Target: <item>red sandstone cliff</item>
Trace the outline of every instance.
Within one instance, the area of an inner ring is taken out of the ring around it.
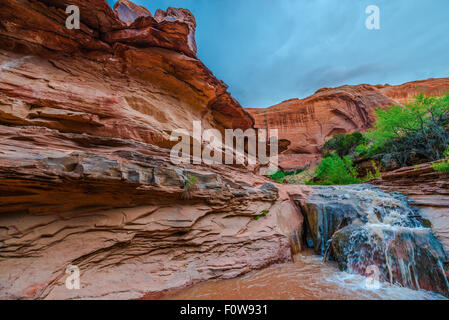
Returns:
[[[0,16],[0,298],[42,299],[47,298],[137,298],[149,293],[182,286],[213,278],[231,278],[275,262],[292,260],[289,239],[298,238],[301,222],[288,202],[279,202],[277,189],[245,170],[219,165],[214,166],[174,165],[169,161],[169,133],[178,127],[191,130],[192,120],[201,120],[204,128],[252,128],[255,121],[227,91],[227,87],[197,58],[194,38],[195,20],[189,10],[169,8],[166,12],[159,9],[154,15],[128,1],[120,1],[113,12],[105,0],[82,1],[46,0],[1,0]],[[81,11],[81,30],[68,30],[65,26],[65,6],[78,5]],[[65,287],[66,267],[76,265],[81,270],[81,290],[69,290]],[[264,209],[270,212],[264,219],[254,220]],[[284,228],[276,222],[278,218],[288,222]]]
[[[245,170],[221,165],[173,165],[169,160],[169,133],[176,128],[191,129],[192,120],[201,120],[204,128],[252,128],[255,121],[227,91],[227,87],[197,58],[194,34],[196,23],[192,13],[183,9],[159,10],[153,15],[143,8],[122,0],[112,10],[104,0],[81,1],[47,0],[2,0],[0,14],[0,299],[134,298],[211,279],[231,278],[276,262],[291,261],[293,253],[300,249],[303,219],[289,198],[304,199],[312,190],[302,186],[283,186],[278,190],[264,179]],[[283,120],[303,124],[312,120],[318,123],[310,128],[320,127],[327,116],[326,107],[338,97],[331,124],[314,137],[316,146],[310,147],[294,138],[292,148],[301,152],[315,152],[324,133],[362,126],[372,120],[368,105],[374,100],[380,106],[392,100],[377,92],[391,89],[359,86],[354,88],[322,90],[309,100],[311,108],[295,113],[293,100],[292,115]],[[81,8],[81,30],[67,30],[65,7],[70,4]],[[68,290],[65,286],[66,268],[71,265],[79,267],[81,274],[81,290]],[[188,186],[193,176],[196,184]]]
[[[158,22],[151,16],[142,16],[129,26],[120,21],[105,1],[71,1],[70,4],[79,5],[81,12],[81,30],[68,30],[65,26],[66,15],[64,11],[66,1],[3,1],[0,13],[0,65],[1,70],[0,89],[2,106],[0,120],[4,124],[41,126],[66,132],[83,133],[101,136],[131,139],[166,147],[169,142],[167,132],[177,128],[191,129],[192,120],[202,120],[204,127],[229,128],[249,128],[253,126],[253,120],[230,95],[225,84],[214,77],[211,71],[195,57],[196,47],[190,40],[195,24],[193,16],[188,11],[169,8],[167,12],[158,11]],[[164,14],[170,15],[171,19],[163,19]]]
[[[280,165],[285,169],[293,169],[302,168],[319,160],[322,147],[335,133],[351,133],[357,131],[364,131],[371,127],[375,121],[374,109],[379,107],[407,102],[419,93],[437,95],[449,90],[449,78],[443,79],[432,79],[412,82],[397,86],[376,86],[368,85],[346,86],[330,89],[326,88],[318,90],[314,95],[304,99],[294,99],[285,101],[277,105],[264,109],[246,109],[254,116],[257,128],[272,128],[279,129],[279,138],[290,140],[291,144],[288,149],[280,155]]]

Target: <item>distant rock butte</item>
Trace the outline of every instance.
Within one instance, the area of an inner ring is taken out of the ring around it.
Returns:
[[[408,102],[418,93],[437,95],[449,90],[449,78],[442,79],[431,79],[412,82],[397,86],[382,85],[374,86],[365,84],[353,86],[345,86],[334,88],[324,88],[319,90],[313,95],[304,99],[291,99],[274,106],[264,109],[250,108],[246,109],[255,119],[257,128],[273,128],[279,130],[279,138],[289,140],[291,143],[288,149],[281,154],[279,158],[281,168],[288,170],[303,168],[319,160],[323,144],[336,133],[351,133],[357,131],[365,131],[373,126],[375,122],[374,108],[384,107],[391,104],[399,104]]]

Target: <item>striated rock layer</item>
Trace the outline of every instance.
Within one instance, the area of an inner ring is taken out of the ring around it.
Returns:
[[[207,279],[233,277],[276,262],[290,261],[302,228],[302,220],[288,198],[279,197],[276,188],[245,170],[226,166],[174,166],[169,160],[170,132],[178,128],[191,130],[193,120],[201,121],[203,128],[253,128],[254,120],[227,91],[227,87],[196,57],[196,45],[194,41],[195,19],[188,10],[171,8],[151,14],[127,1],[120,1],[113,11],[104,0],[82,1],[45,0],[41,1],[3,0],[0,17],[0,299],[139,298],[146,294],[184,286]],[[68,30],[65,26],[65,6],[78,5],[81,11],[81,29]],[[67,269],[72,264],[80,269],[81,289],[73,290],[66,289]]]
[[[105,1],[91,1],[87,7],[85,1],[70,1],[75,5],[79,5],[81,12],[81,30],[68,30],[65,26],[65,1],[9,1],[3,1],[0,16],[0,74],[1,123],[19,125],[39,125],[67,132],[80,132],[102,136],[132,139],[164,147],[170,142],[167,132],[179,128],[191,130],[193,120],[201,120],[204,128],[251,128],[255,122],[252,118],[227,91],[227,85],[215,78],[212,73],[195,55],[196,48],[189,40],[193,26],[192,17],[185,9],[179,11],[179,16],[158,22],[150,16],[139,18],[129,27],[120,21]],[[101,27],[90,20],[94,16],[103,23]],[[171,7],[170,14],[177,11]]]
[[[127,0],[118,0],[114,5],[114,11],[119,19],[129,25],[133,23],[136,20],[141,17],[152,17],[152,14],[146,8],[137,5]]]
[[[277,190],[263,180],[240,170],[221,167],[172,166],[168,159],[168,152],[146,144],[120,139],[61,133],[54,129],[32,128],[11,128],[2,134],[1,144],[4,151],[0,160],[0,191],[2,204],[0,212],[0,298],[36,299],[113,298],[138,298],[146,294],[185,286],[203,280],[219,278],[230,278],[273,263],[291,261],[290,242],[301,229],[301,223],[295,211],[279,210],[279,206],[290,205],[278,201]],[[67,278],[66,269],[71,264],[81,269],[81,290],[67,290],[65,283]],[[197,180],[193,189],[186,188],[186,183],[192,176]],[[268,213],[264,218],[255,220],[265,209]],[[285,228],[281,221],[287,221]]]
[[[365,84],[354,86],[344,86],[330,89],[326,88],[318,90],[314,95],[304,99],[291,99],[274,106],[264,109],[246,109],[254,116],[257,128],[271,128],[279,130],[279,138],[289,140],[291,144],[288,149],[280,155],[280,165],[283,169],[290,170],[303,168],[320,160],[320,155],[324,143],[338,133],[351,133],[357,131],[365,131],[373,126],[375,122],[375,108],[384,107],[388,105],[405,103],[419,93],[437,95],[449,90],[449,78],[442,79],[431,79],[407,83],[399,86],[374,86]]]

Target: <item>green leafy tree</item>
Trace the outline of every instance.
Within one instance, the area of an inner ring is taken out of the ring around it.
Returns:
[[[368,143],[367,139],[361,132],[355,132],[350,134],[337,134],[333,136],[333,138],[326,142],[324,146],[325,150],[334,151],[341,157],[347,156],[354,152],[354,151],[358,146],[363,145]]]
[[[444,155],[445,149],[449,142],[449,93],[438,97],[430,96],[418,95],[414,101],[404,106],[392,105],[384,109],[376,109],[377,121],[374,129],[365,135],[371,141],[369,153],[375,158],[379,160],[386,156],[392,158],[401,166],[413,165],[417,158],[426,161],[435,161],[441,159]]]

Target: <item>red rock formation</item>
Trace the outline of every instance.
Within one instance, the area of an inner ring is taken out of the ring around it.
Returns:
[[[203,127],[247,129],[253,127],[253,120],[230,95],[225,84],[215,78],[211,71],[199,60],[192,57],[194,53],[188,49],[187,38],[178,37],[178,28],[190,28],[184,22],[172,21],[152,22],[156,28],[146,27],[155,30],[168,45],[161,49],[152,34],[140,34],[148,40],[145,45],[137,39],[135,44],[131,38],[111,40],[114,34],[134,30],[123,26],[111,10],[107,11],[110,24],[123,29],[102,33],[98,30],[87,29],[91,11],[97,13],[104,3],[96,0],[88,9],[81,6],[82,29],[69,31],[65,27],[65,14],[40,2],[14,1],[5,1],[0,13],[2,26],[0,33],[2,54],[0,60],[2,70],[0,81],[0,98],[3,104],[0,119],[4,124],[39,125],[63,131],[132,139],[165,147],[170,145],[168,132],[177,128],[191,130],[192,120],[203,120]],[[21,11],[26,13],[27,19],[14,15]],[[180,52],[188,50],[189,56]],[[139,32],[145,29],[135,29]],[[39,24],[39,31],[35,31]]]
[[[137,19],[141,17],[152,17],[151,13],[145,8],[137,5],[127,0],[118,0],[114,5],[114,11],[119,19],[129,25],[133,23]]]
[[[254,116],[257,128],[275,128],[279,130],[279,137],[291,141],[290,147],[280,157],[280,166],[285,169],[294,169],[303,167],[319,159],[322,145],[335,134],[368,129],[374,122],[373,108],[395,103],[393,100],[385,96],[375,87],[367,85],[359,86],[345,86],[333,89],[321,89],[312,96],[302,100],[296,99],[285,101],[278,105],[265,109],[246,109]]]
[[[398,86],[373,86],[369,85],[345,86],[332,89],[325,88],[319,90],[313,95],[304,99],[294,99],[285,101],[277,105],[264,109],[246,109],[254,116],[257,128],[272,128],[279,129],[279,138],[290,140],[291,144],[287,151],[280,155],[280,166],[286,170],[302,168],[318,161],[324,143],[337,133],[351,133],[357,131],[365,131],[375,123],[374,109],[379,107],[383,107],[390,104],[399,104],[407,101],[418,93],[422,92],[428,94],[440,94],[449,89],[449,78],[445,79],[432,79],[408,83]]]
[[[403,104],[408,102],[414,98],[418,94],[422,93],[428,95],[439,95],[449,91],[449,78],[441,78],[439,79],[430,79],[418,81],[415,81],[396,86],[379,86],[382,93],[395,100]]]
[[[172,22],[174,21],[178,21],[182,23],[187,24],[189,32],[188,33],[187,41],[190,48],[196,54],[196,43],[195,39],[196,21],[193,15],[189,10],[185,9],[178,9],[170,7],[165,11],[158,9],[155,14],[155,20],[159,23],[166,21]]]
[[[272,263],[291,260],[290,241],[294,240],[302,222],[292,208],[279,210],[277,190],[264,179],[241,169],[224,166],[175,166],[169,161],[170,131],[179,128],[191,130],[193,120],[201,120],[204,128],[252,128],[255,120],[227,93],[227,87],[196,57],[193,39],[194,19],[188,11],[175,9],[138,18],[131,25],[127,15],[121,22],[105,1],[49,1],[3,0],[0,18],[0,298],[137,298],[149,293],[182,286],[213,278],[231,278]],[[66,30],[66,4],[78,5],[81,10],[81,30]],[[66,267],[76,265],[81,269],[81,290],[69,290],[65,287]],[[264,210],[270,211],[263,219],[254,220]],[[278,215],[284,224],[277,225]],[[193,176],[195,183],[187,183]]]
[[[434,171],[431,163],[419,165],[412,167],[407,167],[383,174],[381,178],[375,179],[368,183],[374,184],[389,192],[399,192],[406,195],[412,199],[415,205],[419,207],[424,217],[430,221],[432,229],[444,246],[447,253],[449,253],[449,174]]]

